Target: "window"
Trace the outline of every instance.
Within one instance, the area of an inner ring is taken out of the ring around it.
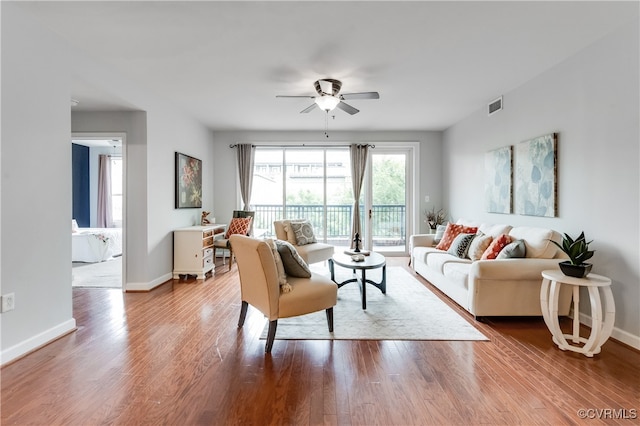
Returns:
[[[115,227],[122,227],[123,221],[123,175],[122,158],[111,156],[111,192],[112,218]]]

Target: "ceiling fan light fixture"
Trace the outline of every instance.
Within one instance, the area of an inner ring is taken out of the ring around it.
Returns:
[[[315,98],[315,103],[323,110],[328,112],[334,109],[340,103],[340,99],[334,96],[328,95],[323,95]]]

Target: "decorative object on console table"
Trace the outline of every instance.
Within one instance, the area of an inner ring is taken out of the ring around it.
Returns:
[[[512,212],[512,146],[505,147],[490,151],[485,154],[485,202],[487,212],[509,214]]]
[[[175,175],[176,179],[175,186],[175,208],[202,208],[202,161],[184,154],[175,152]]]
[[[595,251],[589,250],[589,245],[592,241],[587,242],[583,231],[575,240],[567,234],[565,233],[561,245],[555,241],[549,240],[554,244],[569,257],[570,261],[564,261],[559,263],[559,266],[562,272],[566,275],[578,278],[582,278],[589,274],[593,264],[584,262],[593,256]]]
[[[557,217],[557,204],[556,200],[557,184],[556,158],[558,133],[551,133],[517,144],[515,151],[515,214],[550,217]]]
[[[435,233],[438,225],[443,225],[446,221],[446,212],[442,209],[436,210],[434,206],[431,211],[425,210],[425,217],[424,221],[429,225],[430,233]]]
[[[202,213],[201,220],[201,224],[202,226],[209,225],[212,223],[208,218],[208,217],[211,213],[212,212],[203,211]]]

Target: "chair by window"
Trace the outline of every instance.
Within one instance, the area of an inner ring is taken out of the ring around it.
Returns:
[[[223,249],[223,264],[225,264],[225,258],[226,250],[229,250],[229,270],[231,269],[234,257],[233,250],[229,239],[231,235],[238,234],[247,236],[251,235],[253,227],[253,219],[255,215],[255,211],[234,210],[232,218],[225,233],[224,238],[214,240],[214,253],[218,249]]]

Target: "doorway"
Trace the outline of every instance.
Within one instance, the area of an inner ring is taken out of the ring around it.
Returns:
[[[364,214],[362,215],[365,238],[365,246],[386,256],[404,256],[408,254],[408,237],[412,232],[412,214],[406,214],[413,211],[412,194],[414,190],[413,167],[414,150],[410,147],[404,148],[377,145],[375,149],[370,150],[365,181],[363,187],[361,202]]]
[[[125,134],[86,133],[80,134],[73,133],[72,138],[72,194],[73,201],[72,234],[72,287],[119,288],[124,290],[125,276],[124,254],[125,240],[125,154]]]

